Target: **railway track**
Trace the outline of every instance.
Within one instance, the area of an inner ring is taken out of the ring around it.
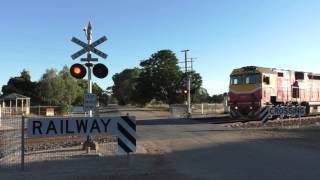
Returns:
[[[255,121],[251,121],[243,123],[240,123],[238,122],[226,125],[227,127],[248,128],[270,127],[294,127],[294,126],[298,127],[305,126],[316,125],[320,123],[320,115],[314,115],[314,116],[294,117],[290,117],[281,119],[281,118],[276,119],[267,121],[266,123],[262,123],[262,122],[257,120]]]

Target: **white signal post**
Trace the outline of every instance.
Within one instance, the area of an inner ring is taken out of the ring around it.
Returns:
[[[87,53],[87,58],[88,64],[85,65],[88,67],[88,93],[92,94],[92,82],[91,78],[92,70],[90,63],[91,59],[91,52],[90,49]],[[88,47],[89,46],[91,45],[92,37],[92,27],[90,22],[90,20],[86,29],[84,29],[87,39],[88,43]],[[90,110],[89,113],[89,117],[92,117],[92,110]]]
[[[93,64],[90,62],[97,61],[98,61],[98,58],[92,58],[92,53],[93,53],[105,59],[107,58],[107,54],[106,54],[99,50],[95,48],[97,46],[107,40],[108,39],[104,36],[92,43],[92,26],[90,20],[87,26],[84,30],[87,41],[87,43],[84,42],[74,37],[73,37],[71,41],[77,44],[83,48],[71,56],[72,59],[75,59],[79,57],[87,52],[87,58],[81,58],[81,62],[82,61],[88,62],[85,64],[88,69],[88,88],[87,90],[88,94],[92,94],[92,70]],[[90,136],[87,136],[87,141],[85,142],[94,146],[92,140],[91,142]],[[92,109],[90,109],[89,112],[89,117],[92,117]]]
[[[87,51],[87,59],[88,63],[86,63],[86,65],[88,69],[88,93],[91,94],[92,92],[92,81],[91,77],[92,71],[92,64],[90,63],[91,59],[91,50]],[[90,20],[86,29],[84,29],[87,40],[88,47],[89,46],[90,46],[92,39],[92,27],[90,22]],[[87,138],[86,143],[89,144],[93,143],[90,137],[91,136],[87,136]],[[89,110],[89,117],[92,117],[92,110]]]

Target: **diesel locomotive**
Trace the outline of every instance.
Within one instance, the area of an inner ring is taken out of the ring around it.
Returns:
[[[306,115],[316,114],[320,113],[320,74],[308,72],[288,70],[251,66],[247,66],[233,70],[230,76],[230,81],[228,97],[228,105],[230,109],[230,116],[233,118],[247,120],[259,120],[263,118],[267,115],[267,107],[280,106],[301,106],[305,107]]]

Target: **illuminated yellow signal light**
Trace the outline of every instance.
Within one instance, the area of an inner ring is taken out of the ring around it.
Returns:
[[[76,63],[78,64],[73,64],[70,68],[70,73],[74,78],[81,79],[85,77],[86,73],[86,69],[83,65]]]

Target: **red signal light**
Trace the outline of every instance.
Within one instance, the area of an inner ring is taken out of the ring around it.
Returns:
[[[76,63],[78,64],[73,64],[70,68],[70,73],[74,78],[81,79],[86,75],[86,69],[83,65]]]
[[[105,78],[108,74],[108,68],[103,64],[99,63],[95,65],[94,65],[93,69],[93,73],[96,77],[101,78]]]
[[[188,94],[188,90],[186,89],[184,89],[183,92],[183,94],[187,95]]]

